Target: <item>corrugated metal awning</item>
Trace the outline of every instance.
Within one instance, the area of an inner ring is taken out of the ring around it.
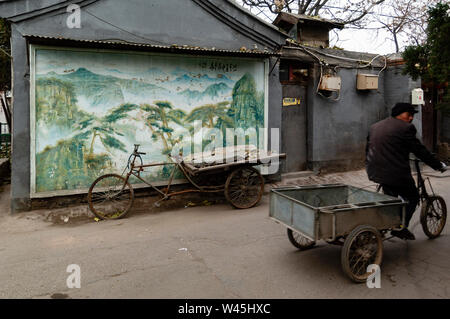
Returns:
[[[259,57],[280,56],[280,52],[265,51],[261,51],[257,49],[252,49],[243,47],[239,50],[232,50],[212,48],[173,44],[169,46],[144,43],[137,43],[118,40],[99,40],[77,39],[71,39],[60,37],[54,37],[38,35],[23,35],[31,43],[36,44],[62,46],[61,45],[74,47],[93,48],[102,48],[119,49],[145,51],[175,53],[182,53],[200,55],[236,56],[249,57]]]

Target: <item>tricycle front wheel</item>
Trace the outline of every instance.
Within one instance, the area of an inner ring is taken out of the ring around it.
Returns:
[[[108,174],[100,177],[94,181],[89,190],[88,195],[88,202],[91,212],[97,217],[101,219],[116,219],[123,218],[129,211],[134,201],[134,192],[132,187],[128,181],[122,176],[115,174]]]
[[[288,228],[287,233],[289,240],[292,244],[293,245],[300,250],[306,250],[313,247],[315,245],[315,241],[310,240],[304,236],[297,232],[295,232]]]
[[[382,242],[382,238],[378,230],[371,226],[365,225],[360,225],[351,231],[345,240],[341,253],[341,262],[344,273],[351,279],[356,282],[366,282],[370,274],[367,270],[369,265],[374,264],[379,266],[382,261],[383,247]]]
[[[441,233],[446,223],[447,215],[447,209],[446,204],[444,200],[441,196],[432,196],[427,198],[425,202],[422,206],[420,218],[421,224],[425,234],[431,239],[438,237]]]
[[[229,203],[236,208],[241,209],[251,208],[259,202],[262,196],[264,189],[264,180],[259,171],[252,167],[242,167],[233,171],[228,177],[225,186],[225,196]]]

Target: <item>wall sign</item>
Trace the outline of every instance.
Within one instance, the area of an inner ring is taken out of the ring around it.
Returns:
[[[291,106],[300,105],[301,103],[301,99],[299,98],[283,98],[283,106]]]

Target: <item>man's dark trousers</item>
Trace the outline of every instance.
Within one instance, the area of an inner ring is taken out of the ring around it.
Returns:
[[[420,199],[418,191],[413,181],[404,184],[401,186],[394,186],[390,185],[382,184],[383,192],[388,195],[395,197],[400,196],[405,200],[409,202],[406,207],[405,222],[405,227],[408,227],[411,219],[419,202]]]

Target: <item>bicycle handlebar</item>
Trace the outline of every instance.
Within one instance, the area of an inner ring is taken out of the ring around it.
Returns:
[[[146,155],[146,153],[142,152],[138,152],[139,146],[140,148],[140,144],[134,144],[134,149],[133,154],[140,155]]]

